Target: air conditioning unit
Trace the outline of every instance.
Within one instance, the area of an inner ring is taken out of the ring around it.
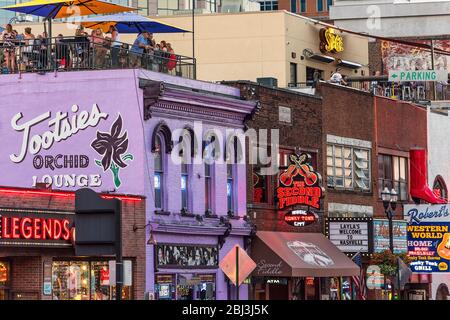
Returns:
[[[262,85],[272,87],[276,87],[278,86],[278,82],[276,78],[270,77],[261,77],[256,79],[257,83],[261,84]]]

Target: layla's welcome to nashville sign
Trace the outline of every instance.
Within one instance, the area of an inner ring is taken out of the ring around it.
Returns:
[[[290,164],[286,170],[280,174],[279,181],[279,186],[277,189],[278,209],[282,209],[296,205],[304,205],[319,210],[321,209],[321,205],[320,200],[323,196],[323,191],[321,185],[321,177],[319,173],[315,172],[313,168],[310,164],[310,155],[305,153],[298,155],[290,155]]]

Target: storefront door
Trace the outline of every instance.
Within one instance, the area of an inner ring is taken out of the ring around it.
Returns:
[[[269,298],[269,300],[288,300],[289,296],[288,285],[280,284],[268,284]]]

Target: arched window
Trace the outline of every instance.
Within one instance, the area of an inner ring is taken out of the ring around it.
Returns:
[[[444,179],[442,178],[443,177],[439,175],[435,178],[433,186],[433,193],[438,197],[443,199],[448,200],[448,194],[446,185]]]
[[[213,214],[214,210],[214,192],[215,180],[214,163],[216,156],[216,148],[219,146],[216,146],[216,138],[215,134],[210,136],[207,136],[206,141],[203,142],[204,147],[203,148],[204,152],[203,156],[204,160],[205,180],[205,214]]]
[[[196,153],[197,146],[196,139],[194,132],[191,128],[185,127],[183,132],[179,139],[180,146],[181,168],[180,186],[181,188],[181,211],[184,213],[192,212],[192,204],[193,200],[192,193],[191,179],[193,172],[193,165],[194,157]]]
[[[155,200],[155,210],[163,210],[164,208],[164,175],[165,164],[164,163],[164,148],[163,139],[159,133],[155,137],[155,147],[153,152],[154,158],[154,178]]]
[[[243,155],[241,146],[236,136],[231,136],[227,138],[226,151],[227,178],[227,209],[228,215],[233,216],[235,212],[236,200],[235,193],[236,195],[236,179],[235,175],[236,169],[236,164],[241,160]]]

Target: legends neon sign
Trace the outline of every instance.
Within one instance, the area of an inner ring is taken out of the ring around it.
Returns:
[[[320,185],[321,181],[321,177],[319,173],[315,172],[312,166],[308,164],[311,158],[309,154],[304,153],[300,155],[290,155],[290,161],[291,163],[285,171],[280,174],[279,181],[280,185],[277,189],[278,208],[282,209],[296,205],[304,205],[319,210],[321,209],[321,205],[320,200],[323,196],[323,190]]]
[[[72,224],[73,220],[69,214],[57,214],[53,212],[43,211],[38,211],[32,212],[13,209],[0,209],[0,245],[5,244],[19,244],[26,241],[28,245],[36,244],[39,245],[52,242],[65,243],[69,243],[73,237],[74,231]]]

